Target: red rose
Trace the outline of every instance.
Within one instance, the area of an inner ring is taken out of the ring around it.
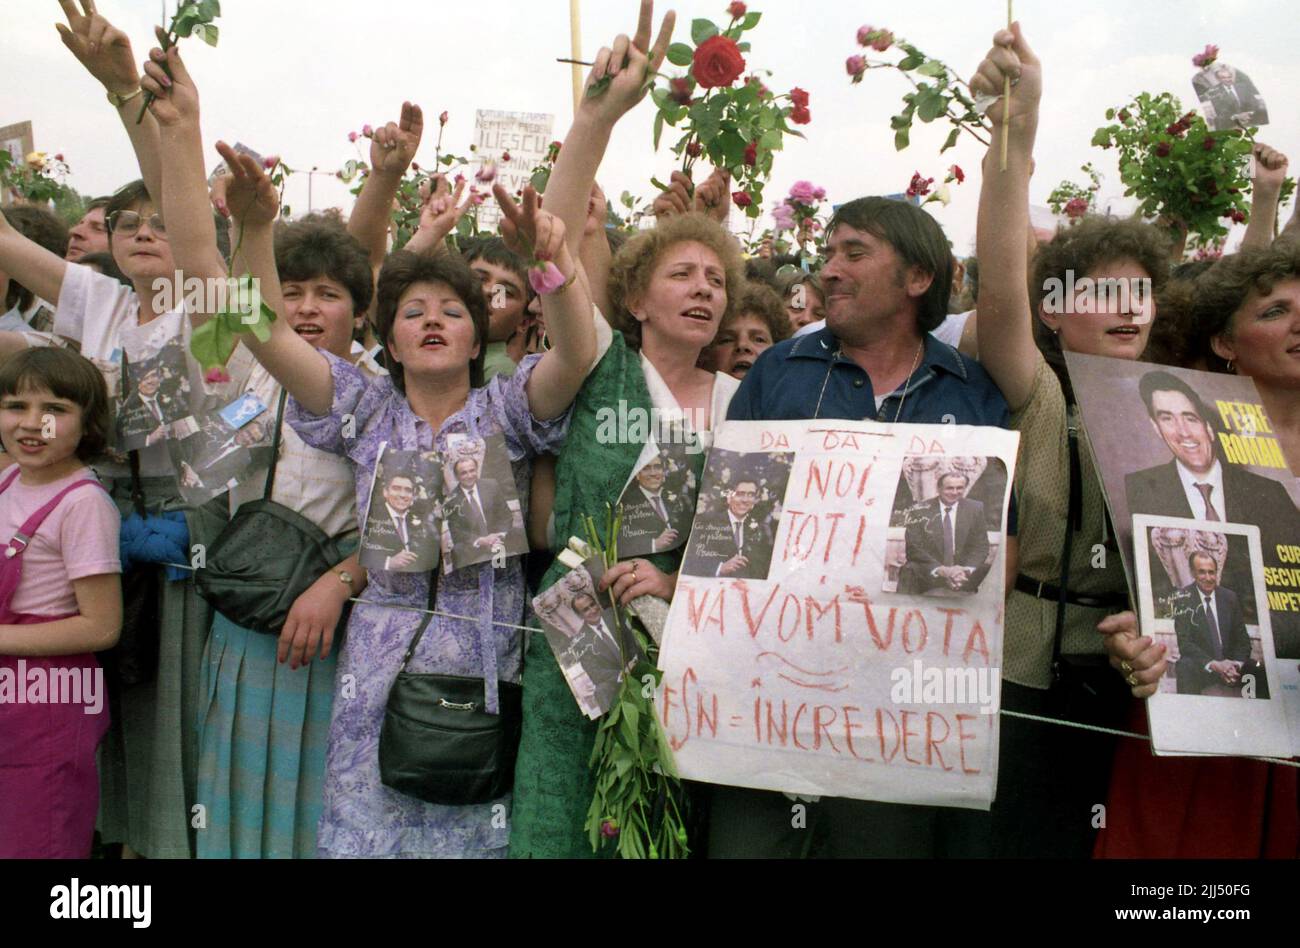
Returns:
[[[809,93],[800,88],[796,87],[790,91],[790,97],[793,104],[797,107],[808,107],[810,99]]]
[[[852,83],[857,83],[861,81],[868,67],[865,57],[858,55],[854,55],[847,58],[846,63],[846,71],[852,78]]]
[[[1161,142],[1156,145],[1155,154],[1159,157],[1167,157],[1173,148],[1169,142]]]
[[[413,171],[420,172],[420,167],[417,162],[412,162],[411,166]]]
[[[747,7],[745,3],[735,0],[735,2],[730,3],[728,7],[728,13],[732,19],[739,19],[745,16],[747,12]]]
[[[930,185],[933,185],[934,178],[924,178],[919,172],[915,172],[913,177],[906,192],[907,197],[925,196],[930,193]]]
[[[1064,211],[1067,216],[1072,219],[1080,218],[1086,214],[1088,210],[1088,201],[1082,197],[1077,197],[1070,200],[1064,207]]]
[[[1215,146],[1215,138],[1207,136],[1203,142],[1203,148],[1207,151],[1212,151]]]
[[[509,150],[503,152],[501,159],[502,162],[507,163],[511,161],[511,156]]]
[[[729,87],[741,76],[745,68],[745,61],[735,41],[725,36],[719,34],[708,39],[695,50],[693,61],[692,72],[697,83],[704,88]]]
[[[692,140],[687,145],[685,149],[686,153],[693,158],[698,158],[703,152],[703,148],[701,144],[698,140]]]
[[[692,90],[690,80],[686,78],[675,78],[670,81],[670,96],[674,102],[680,105],[689,106],[692,100]]]
[[[808,108],[801,106],[796,106],[791,113],[791,121],[796,124],[801,125],[809,124],[811,120],[811,114]]]
[[[744,164],[751,167],[756,165],[757,157],[757,149],[758,147],[756,142],[751,142],[746,148],[744,155]]]
[[[734,205],[742,209],[753,205],[753,199],[747,192],[741,191],[732,192],[732,198]]]
[[[57,153],[55,156],[55,160],[61,163],[64,162],[64,155],[61,153]]]
[[[955,164],[948,169],[950,174],[957,183],[960,184],[964,182],[965,178],[964,171],[957,165]]]

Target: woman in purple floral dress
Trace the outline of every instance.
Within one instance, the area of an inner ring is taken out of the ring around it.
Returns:
[[[558,448],[567,429],[569,409],[595,358],[593,311],[586,285],[565,243],[563,223],[540,209],[538,196],[529,187],[521,209],[498,184],[494,192],[503,210],[502,233],[511,249],[544,263],[549,279],[534,284],[542,292],[552,351],[525,359],[514,376],[482,385],[488,309],[477,281],[459,257],[391,254],[378,277],[376,332],[385,345],[391,377],[370,379],[346,361],[314,348],[282,318],[273,323],[268,341],[241,337],[260,362],[292,396],[286,418],[307,445],[350,458],[355,468],[358,510],[368,510],[372,480],[384,443],[392,450],[445,452],[456,435],[503,439],[525,518],[532,458]],[[388,694],[429,601],[431,574],[371,570],[363,601],[351,614],[339,660],[317,845],[322,857],[488,857],[505,855],[509,831],[510,795],[489,804],[456,807],[428,804],[390,789],[379,780],[378,745]],[[525,584],[518,557],[497,569],[490,563],[468,566],[440,577],[434,604],[436,612],[409,666],[411,671],[484,678],[487,711],[497,712],[496,682],[520,680]],[[155,110],[166,140],[164,187],[175,254],[200,276],[219,277],[199,144],[197,93],[174,48],[166,56],[174,80],[164,91],[157,62],[148,63],[146,87],[161,98]],[[242,254],[268,305],[282,309],[271,231],[279,210],[277,193],[257,161],[220,147],[232,175],[225,202],[243,228]],[[419,131],[407,137],[406,113],[402,129],[390,124],[385,143],[409,162]]]

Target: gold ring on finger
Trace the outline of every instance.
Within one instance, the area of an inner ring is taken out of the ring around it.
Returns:
[[[1121,668],[1124,674],[1127,675],[1131,674],[1133,671],[1133,667],[1127,660],[1121,661]]]
[[[1136,687],[1140,684],[1133,673],[1129,673],[1125,679],[1128,684],[1132,687]]]

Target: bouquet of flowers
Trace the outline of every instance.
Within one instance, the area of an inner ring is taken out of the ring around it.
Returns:
[[[868,59],[865,54],[855,53],[846,59],[846,70],[853,84],[860,83],[869,69],[896,69],[912,85],[913,91],[903,96],[904,109],[890,120],[895,133],[895,147],[900,151],[908,147],[914,118],[928,124],[940,118],[954,126],[940,152],[955,146],[963,130],[987,146],[991,131],[967,82],[942,61],[929,57],[915,46],[886,29],[863,25],[857,32],[856,39],[861,47],[881,53],[894,49],[904,53],[898,61]],[[918,81],[914,75],[933,81]]]
[[[680,127],[682,132],[672,151],[683,159],[683,171],[689,176],[696,160],[704,157],[716,168],[728,169],[737,189],[732,195],[733,203],[753,219],[760,216],[763,186],[772,173],[773,153],[782,149],[785,135],[803,135],[790,126],[810,123],[809,93],[797,87],[782,95],[775,94],[753,73],[741,82],[747,64],[744,55],[752,47],[742,36],[760,23],[761,13],[748,11],[745,3],[732,2],[727,11],[731,19],[724,29],[708,19],[694,19],[691,29],[692,44],[673,43],[666,52],[667,60],[675,66],[689,67],[685,76],[669,78],[650,92],[657,111],[654,123],[654,145],[657,150],[665,126]],[[591,88],[590,94],[599,94],[599,83]],[[656,180],[655,185],[664,191],[667,187]]]
[[[1101,176],[1090,162],[1080,168],[1090,178],[1091,184],[1085,187],[1068,180],[1063,181],[1052,191],[1047,200],[1048,205],[1054,214],[1060,215],[1064,214],[1073,223],[1095,210],[1095,200],[1100,188]]]
[[[585,827],[594,852],[611,846],[621,858],[685,858],[689,853],[685,819],[685,795],[680,780],[675,776],[670,749],[660,727],[653,697],[662,675],[657,667],[657,646],[637,617],[630,610],[615,606],[615,626],[629,625],[645,659],[624,676],[617,698],[600,721],[590,763],[597,783]],[[587,542],[579,554],[580,560],[597,553],[608,567],[617,563],[617,539],[623,514],[607,507],[604,544],[593,518],[586,518]]]
[[[1251,188],[1249,168],[1253,147],[1254,129],[1213,132],[1196,111],[1185,111],[1177,98],[1168,92],[1155,95],[1143,92],[1123,107],[1107,110],[1106,117],[1112,124],[1097,129],[1091,143],[1104,149],[1117,148],[1121,179],[1128,195],[1140,200],[1140,212],[1147,218],[1162,217],[1183,228],[1203,246],[1227,236],[1224,220],[1244,224],[1249,211],[1244,195]],[[1280,196],[1283,203],[1295,189],[1295,181],[1288,179]]]
[[[905,193],[907,198],[916,200],[920,207],[936,202],[946,206],[951,202],[950,184],[962,184],[966,178],[960,166],[954,165],[950,166],[942,184],[937,188],[932,188],[935,178],[926,178],[919,171],[914,174]]]
[[[64,182],[70,170],[61,152],[50,157],[45,152],[32,151],[22,163],[15,162],[7,150],[0,149],[0,186],[15,200],[43,206],[52,202],[61,203],[74,192]]]

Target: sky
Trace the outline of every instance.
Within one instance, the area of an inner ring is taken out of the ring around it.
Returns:
[[[450,112],[443,148],[464,154],[473,135],[475,109],[553,113],[558,140],[572,121],[571,69],[554,61],[570,54],[568,0],[500,0],[487,4],[418,0],[223,0],[219,46],[211,49],[197,39],[184,41],[183,53],[199,88],[209,168],[218,162],[215,140],[241,141],[264,154],[280,154],[290,167],[337,170],[350,158],[362,157],[346,138],[350,131],[396,119],[404,98],[419,103],[430,123],[418,158],[431,163],[438,113]],[[910,148],[896,153],[889,123],[909,85],[893,70],[871,71],[860,85],[851,85],[844,67],[860,25],[884,26],[968,77],[983,57],[1006,12],[1002,2],[923,0],[885,5],[827,0],[755,0],[748,5],[764,17],[750,34],[749,68],[772,71],[768,86],[781,92],[797,85],[811,92],[812,123],[777,156],[768,202],[802,178],[823,186],[836,204],[862,195],[902,192],[915,171],[939,180],[954,161],[968,173],[948,207],[929,206],[961,254],[973,250],[983,145],[963,134],[960,146],[939,156],[949,125],[914,126]],[[1091,160],[1102,173],[1101,205],[1127,211],[1113,153],[1089,145],[1107,107],[1120,106],[1139,91],[1171,91],[1193,108],[1191,56],[1210,42],[1221,47],[1221,58],[1251,75],[1277,124],[1262,128],[1259,138],[1300,160],[1300,128],[1286,123],[1290,96],[1300,89],[1300,61],[1294,55],[1294,6],[1281,0],[1075,0],[1018,0],[1015,7],[1027,40],[1043,62],[1045,87],[1030,202],[1040,204],[1063,178],[1087,183],[1079,166]],[[63,16],[56,0],[4,0],[0,13],[0,126],[31,119],[37,150],[63,153],[72,170],[68,183],[83,193],[102,194],[138,176],[125,132],[99,86],[61,44],[53,24]],[[647,100],[617,127],[598,179],[608,194],[654,195],[651,176],[665,180],[675,166],[667,134],[657,155],[651,147],[654,107]],[[636,26],[636,0],[583,0],[581,27],[584,58]],[[165,0],[98,0],[98,10],[131,36],[137,59],[144,59]],[[677,0],[678,37],[687,36],[693,16],[725,21],[726,0]],[[350,208],[352,198],[343,184],[327,174],[313,177],[313,206]],[[308,209],[308,175],[290,177],[285,199],[298,213]],[[733,229],[746,231],[749,222],[733,212]]]

